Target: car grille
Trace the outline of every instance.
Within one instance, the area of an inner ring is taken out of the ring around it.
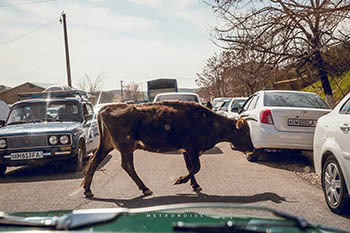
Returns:
[[[8,146],[7,147],[8,149],[25,148],[38,147],[43,146],[47,146],[48,144],[47,140],[47,136],[43,135],[39,136],[27,136],[15,137],[11,137],[7,138],[7,142]]]

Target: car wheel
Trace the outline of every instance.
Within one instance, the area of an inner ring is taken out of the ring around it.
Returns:
[[[327,204],[331,211],[338,214],[342,213],[346,210],[350,203],[345,182],[343,174],[338,162],[335,157],[332,155],[327,158],[322,170],[322,186]]]
[[[251,162],[256,162],[258,159],[260,155],[260,151],[257,149],[252,150],[254,151],[248,152],[244,152],[246,159]]]
[[[5,174],[7,166],[2,164],[0,164],[0,176],[3,176]]]
[[[85,146],[83,142],[80,142],[78,148],[76,156],[72,159],[69,170],[74,171],[82,171],[83,169],[84,158],[85,150]]]

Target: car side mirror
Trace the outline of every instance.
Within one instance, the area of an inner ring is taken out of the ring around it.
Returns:
[[[236,111],[240,114],[245,111],[244,110],[242,107],[238,107],[238,111]]]
[[[5,125],[5,121],[4,120],[0,120],[0,127],[4,127]]]

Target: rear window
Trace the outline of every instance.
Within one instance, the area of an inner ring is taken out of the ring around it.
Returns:
[[[189,95],[183,94],[185,95],[164,95],[158,96],[156,101],[171,100],[189,101],[198,102],[198,98],[194,95]]]
[[[317,95],[305,93],[300,93],[280,92],[268,92],[264,94],[264,106],[290,107],[314,108],[327,109],[329,109],[328,105]]]

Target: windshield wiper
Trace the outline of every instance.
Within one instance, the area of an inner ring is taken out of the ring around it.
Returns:
[[[124,214],[140,214],[153,212],[179,210],[180,209],[205,208],[228,208],[235,209],[258,210],[269,212],[288,221],[272,221],[268,219],[259,221],[250,221],[247,223],[236,223],[231,220],[224,223],[212,224],[201,224],[197,223],[193,224],[188,223],[178,222],[173,226],[175,231],[180,231],[185,232],[189,231],[196,232],[243,232],[247,233],[266,232],[264,229],[272,229],[276,227],[284,227],[293,228],[297,227],[302,230],[314,229],[323,230],[328,232],[349,233],[348,231],[322,225],[309,223],[303,218],[272,209],[273,208],[254,206],[243,206],[226,203],[185,203],[181,204],[165,205],[128,209],[124,208],[81,210],[76,210],[69,214],[64,215],[60,217],[32,218],[27,218],[8,215],[0,212],[0,226],[29,227],[35,227],[56,230],[70,230],[103,224],[114,221]]]
[[[26,120],[19,120],[21,121],[16,121],[8,123],[7,125],[12,125],[19,124],[30,123]]]
[[[227,223],[223,224],[193,224],[181,222],[178,222],[173,225],[173,230],[175,231],[186,232],[190,232],[211,233],[217,232],[230,233],[240,233],[238,232],[247,233],[263,233],[267,231],[262,231],[249,229],[245,228],[248,226],[240,224],[239,225],[232,222],[233,221],[228,221]]]
[[[101,224],[107,223],[115,220],[125,212],[123,209],[114,209],[110,212],[86,212],[82,211],[77,213],[67,214],[60,217],[42,218],[25,218],[14,216],[10,216],[0,212],[0,226],[25,227],[32,227],[45,228],[57,230],[70,230],[77,229],[90,226],[95,226]]]

